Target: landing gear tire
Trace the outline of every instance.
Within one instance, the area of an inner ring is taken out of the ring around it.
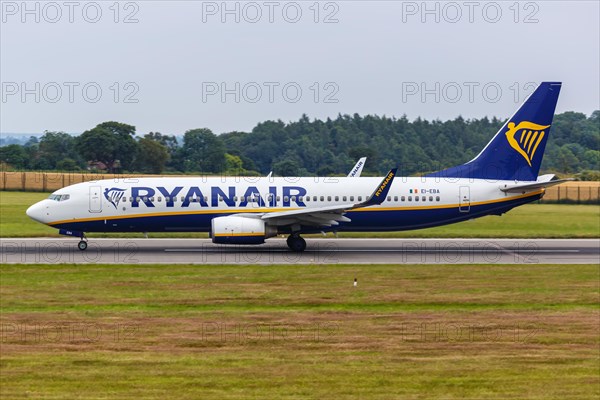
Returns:
[[[303,252],[306,248],[306,241],[301,237],[297,235],[290,235],[287,240],[287,244],[290,249],[295,252]]]
[[[86,241],[82,240],[78,243],[78,249],[81,251],[85,251],[87,249],[88,245]]]

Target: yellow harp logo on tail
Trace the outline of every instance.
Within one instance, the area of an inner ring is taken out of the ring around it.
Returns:
[[[523,156],[530,166],[537,149],[539,145],[542,141],[545,135],[545,130],[551,126],[549,125],[541,125],[526,121],[522,121],[517,125],[513,122],[508,122],[508,131],[505,133],[510,146]]]

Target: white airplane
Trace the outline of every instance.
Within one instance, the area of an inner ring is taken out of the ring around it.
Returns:
[[[554,175],[538,175],[561,85],[554,82],[543,82],[474,159],[464,164],[420,177],[397,177],[397,168],[390,170],[383,178],[245,177],[173,177],[102,180],[71,185],[56,191],[50,197],[31,206],[25,213],[34,220],[59,229],[60,234],[82,238],[78,245],[80,251],[87,248],[86,232],[209,232],[213,242],[223,244],[262,244],[268,238],[281,234],[288,234],[287,244],[292,251],[305,251],[306,243],[301,234],[328,231],[395,231],[427,228],[490,215],[500,215],[515,207],[541,199],[546,187],[560,183],[565,180],[551,180]]]
[[[361,157],[355,165],[350,171],[347,177],[360,177],[363,169],[366,162],[367,157]]]

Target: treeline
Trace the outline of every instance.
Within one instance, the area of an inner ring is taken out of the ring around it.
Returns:
[[[405,117],[395,118],[354,115],[340,115],[335,119],[311,120],[305,115],[295,122],[269,121],[260,123],[249,132],[233,132],[216,135],[207,128],[189,130],[181,138],[156,132],[138,136],[133,126],[117,122],[104,122],[76,137],[62,132],[46,132],[39,140],[33,136],[24,146],[14,144],[0,148],[0,159],[6,168],[40,170],[58,170],[97,169],[113,172],[174,173],[199,173],[264,175],[271,171],[280,176],[300,176],[346,174],[359,157],[369,157],[363,174],[382,174],[394,165],[401,165],[403,174],[414,174],[432,171],[463,163],[476,156],[505,121],[494,118],[468,119],[458,118],[446,121],[409,120]],[[571,173],[600,169],[600,111],[596,111],[589,117],[582,113],[566,112],[555,116],[542,167],[544,171]]]

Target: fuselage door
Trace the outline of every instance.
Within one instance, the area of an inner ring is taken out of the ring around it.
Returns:
[[[98,213],[102,212],[101,186],[91,186],[89,189],[89,213]]]
[[[470,187],[468,186],[460,186],[459,189],[459,211],[462,212],[469,212],[470,210]]]

